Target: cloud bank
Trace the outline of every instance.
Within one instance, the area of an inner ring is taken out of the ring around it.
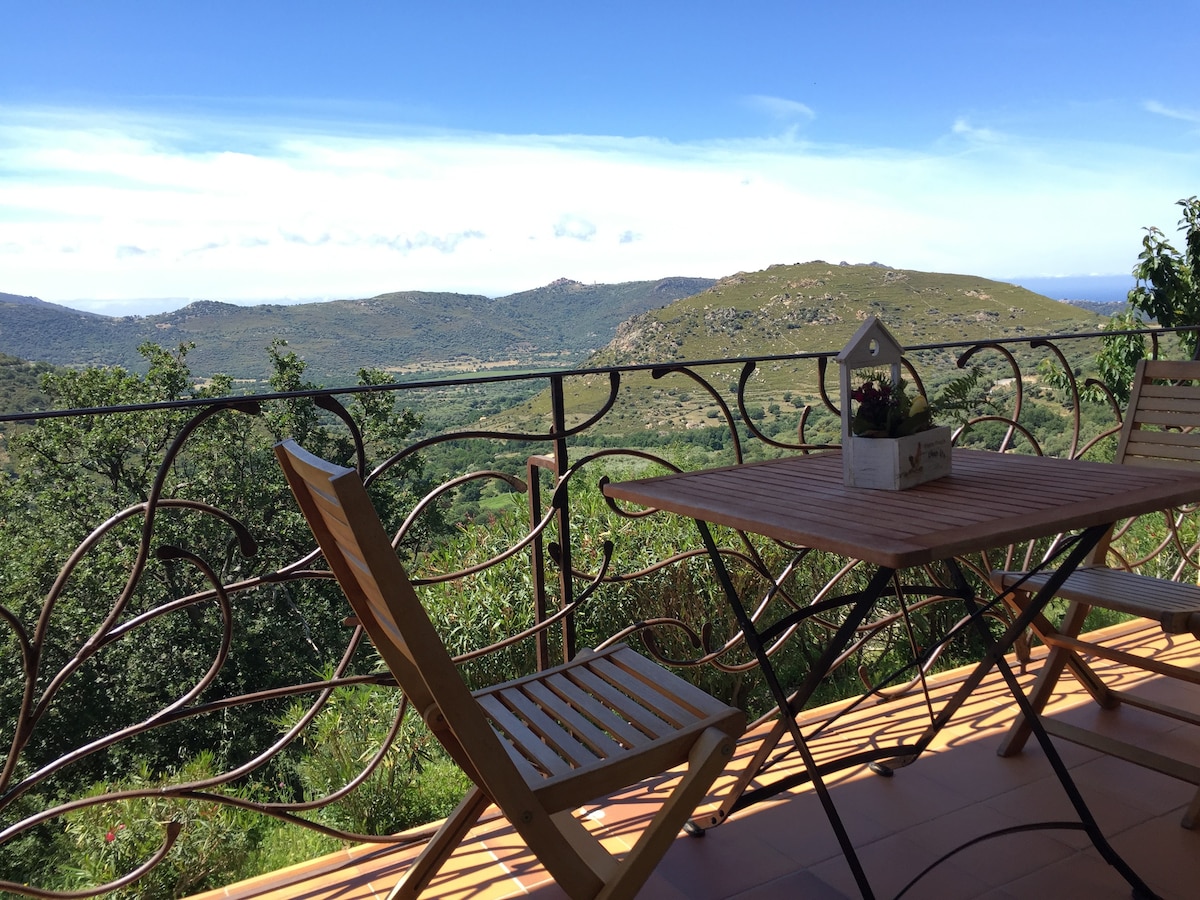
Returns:
[[[500,295],[541,285],[559,277],[610,282],[684,275],[713,277],[816,258],[1001,277],[1129,272],[1145,225],[1174,226],[1175,200],[1194,194],[1200,155],[1113,144],[1044,142],[1007,135],[962,116],[922,147],[824,146],[796,139],[793,127],[813,116],[803,104],[762,96],[752,101],[778,115],[789,130],[779,136],[754,140],[672,143],[649,138],[386,132],[380,129],[234,123],[196,118],[146,118],[65,110],[0,109],[0,289],[59,302],[156,297],[268,300],[366,296],[393,290],[447,290]],[[1195,113],[1147,105],[1146,114],[1195,121]]]

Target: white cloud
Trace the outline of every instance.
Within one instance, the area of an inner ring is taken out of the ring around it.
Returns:
[[[404,289],[467,291],[495,295],[528,289],[563,276],[585,281],[619,281],[687,274],[712,277],[817,258],[996,276],[1129,271],[1145,225],[1174,222],[1174,200],[1193,194],[1200,156],[1134,146],[1035,143],[974,126],[963,117],[951,129],[960,139],[921,150],[819,146],[786,138],[680,144],[645,138],[447,134],[331,134],[298,129],[239,133],[226,123],[179,119],[155,123],[83,114],[38,115],[0,108],[0,289],[62,303],[81,298],[191,297],[261,299],[365,296]]]
[[[808,122],[815,118],[815,113],[810,107],[803,103],[788,99],[764,95],[752,95],[746,99],[750,106],[778,120],[789,122]]]
[[[1200,110],[1182,109],[1172,108],[1156,101],[1148,101],[1143,105],[1147,111],[1170,118],[1184,121],[1196,124],[1200,124]]]
[[[564,215],[555,223],[553,231],[555,237],[565,237],[583,241],[589,241],[596,235],[597,229],[593,223],[582,217],[571,215]]]
[[[1001,140],[1003,136],[998,132],[991,129],[972,126],[967,119],[960,117],[954,123],[952,127],[952,133],[967,139],[983,143],[993,143]]]

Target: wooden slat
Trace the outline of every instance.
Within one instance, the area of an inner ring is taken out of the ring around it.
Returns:
[[[1194,464],[1200,461],[1200,434],[1184,434],[1176,432],[1154,432],[1143,430],[1136,430],[1131,433],[1124,450],[1123,463],[1127,465],[1148,458],[1159,458],[1184,461]]]
[[[1166,380],[1185,381],[1190,381],[1196,378],[1196,365],[1193,361],[1173,360],[1145,360],[1146,375],[1151,378]]]
[[[571,771],[571,766],[542,741],[538,735],[520,718],[512,713],[504,703],[494,696],[485,696],[478,699],[485,713],[492,722],[517,749],[548,774],[563,774]]]
[[[349,529],[345,511],[335,496],[309,483],[309,490],[312,498],[319,510],[326,527],[332,528],[335,524],[342,527],[344,535]]]
[[[362,556],[361,548],[353,531],[346,521],[343,508],[336,500],[318,492],[313,492],[324,512],[323,520],[346,562],[354,570],[356,579],[376,621],[386,632],[390,641],[411,660],[412,656],[408,649],[402,630],[388,609],[381,590],[372,572]]]
[[[687,707],[690,713],[695,716],[702,716],[720,713],[724,710],[725,704],[684,679],[666,670],[630,648],[625,648],[620,652],[610,657],[611,661],[635,674],[646,688],[652,689],[659,693],[667,693],[677,701]]]
[[[525,691],[553,716],[559,720],[580,740],[586,744],[598,758],[607,758],[617,755],[627,747],[616,739],[612,734],[601,729],[583,714],[541,681],[532,681],[524,686]]]
[[[1169,452],[1173,446],[1184,450],[1200,445],[1200,432],[1192,431],[1183,432],[1179,431],[1139,429],[1133,432],[1130,437],[1130,443],[1134,445],[1143,444]]]
[[[1098,567],[1080,568],[1069,576],[1056,595],[1067,599],[1142,617],[1157,621],[1167,633],[1178,634],[1190,632],[1194,616],[1200,615],[1200,587],[1186,583],[1154,578],[1121,570]],[[1030,576],[1023,587],[1031,592],[1039,589],[1049,577],[1049,573]],[[1020,573],[1006,573],[1005,584],[1011,584]]]
[[[1146,408],[1165,409],[1177,409],[1182,413],[1190,412],[1200,414],[1200,387],[1192,384],[1150,382],[1142,385],[1135,414]]]
[[[508,688],[491,696],[501,699],[525,724],[574,768],[596,762],[597,757],[592,750],[581,743],[554,718],[546,714],[534,700],[519,688]]]
[[[601,730],[611,734],[626,747],[642,746],[649,742],[649,737],[622,717],[618,715],[608,706],[600,702],[586,690],[561,673],[555,673],[545,679],[544,683],[573,707],[593,721]]]
[[[951,476],[904,491],[865,490],[845,487],[839,452],[790,457],[733,467],[608,484],[604,490],[611,498],[656,508],[892,568],[907,568],[942,559],[1084,528],[1200,500],[1200,465],[1193,471],[1137,467],[955,449]]]
[[[548,777],[547,773],[536,765],[522,753],[520,749],[503,732],[496,730],[496,735],[507,756],[528,785],[533,786],[545,781]]]
[[[1144,695],[1125,690],[1114,692],[1119,696],[1121,704],[1126,705],[1192,725],[1200,725],[1200,712],[1194,711],[1158,701]]]
[[[693,711],[679,704],[673,697],[658,690],[647,691],[645,683],[637,676],[625,668],[613,665],[611,660],[601,659],[589,664],[589,668],[636,702],[640,706],[647,709],[675,729],[685,727],[696,720],[697,716]]]
[[[1054,719],[1043,719],[1042,725],[1049,734],[1098,750],[1105,753],[1163,773],[1183,781],[1200,785],[1200,766],[1158,753],[1143,746],[1137,746]]]
[[[1106,659],[1131,668],[1150,672],[1200,686],[1200,671],[1179,667],[1151,656],[1139,656],[1110,645],[1086,640],[1057,633],[1042,635],[1043,641],[1049,646],[1063,647],[1084,655]]]
[[[656,716],[615,688],[588,666],[581,666],[569,670],[569,677],[598,698],[605,705],[629,721],[649,736],[658,738],[675,730],[669,723]]]

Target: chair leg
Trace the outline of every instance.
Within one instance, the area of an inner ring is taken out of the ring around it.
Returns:
[[[388,895],[388,900],[415,900],[479,819],[491,801],[477,786],[472,788],[429,842],[410,868]]]
[[[1046,628],[1046,634],[1038,634],[1050,647],[1036,678],[1028,699],[1033,710],[1040,714],[1050,699],[1065,668],[1069,668],[1081,684],[1102,707],[1108,708],[1116,704],[1108,689],[1093,671],[1073,650],[1051,643],[1056,635],[1075,638],[1082,629],[1091,606],[1071,603],[1059,629],[1053,629],[1049,622],[1039,619],[1040,624],[1035,624],[1035,631]],[[1023,714],[1018,713],[997,751],[999,756],[1008,757],[1020,753],[1033,730]],[[1029,595],[1013,596],[1013,601],[1022,611],[1029,600]]]
[[[716,779],[732,757],[736,742],[718,728],[709,728],[696,742],[690,753],[687,771],[630,852],[622,861],[619,874],[604,886],[595,900],[614,900],[633,897],[644,884]]]
[[[1051,649],[1038,673],[1029,696],[1029,702],[1034,712],[1040,714],[1048,702],[1065,667],[1067,651],[1059,647]],[[1032,733],[1032,728],[1024,713],[1018,712],[1016,716],[997,751],[998,756],[1007,757],[1020,753]]]

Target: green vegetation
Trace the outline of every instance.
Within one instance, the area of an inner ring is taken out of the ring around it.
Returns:
[[[0,409],[18,411],[33,411],[47,408],[49,401],[38,385],[42,376],[52,371],[53,367],[44,363],[32,363],[0,352]]]
[[[189,360],[191,371],[202,378],[225,374],[242,390],[261,389],[272,373],[263,352],[275,340],[283,340],[309,363],[309,373],[329,385],[349,385],[360,368],[382,369],[397,377],[437,378],[459,372],[487,374],[491,371],[570,366],[610,341],[619,323],[636,314],[663,305],[712,285],[710,279],[672,278],[610,285],[588,285],[562,280],[539,289],[493,300],[482,296],[409,291],[371,297],[284,306],[270,304],[246,307],[201,300],[175,312],[143,317],[105,317],[0,294],[0,316],[4,321],[2,350],[25,358],[76,367],[114,365],[144,373],[146,364],[136,349],[145,342],[194,344]]]
[[[1132,271],[1138,284],[1128,293],[1128,310],[1114,317],[1107,327],[1111,332],[1145,327],[1147,318],[1163,327],[1200,326],[1200,198],[1194,196],[1175,203],[1184,211],[1177,228],[1184,233],[1184,251],[1180,251],[1170,244],[1161,230],[1154,226],[1147,227],[1138,261]],[[1115,388],[1119,402],[1126,401],[1136,362],[1146,355],[1146,341],[1141,335],[1114,335],[1107,339],[1097,362],[1100,377]],[[1183,352],[1188,358],[1196,358],[1200,332],[1190,331],[1180,335]]]
[[[877,315],[904,346],[1018,338],[1050,333],[1072,334],[1099,330],[1104,319],[1078,307],[1054,301],[1010,284],[975,277],[898,270],[876,265],[839,266],[817,261],[731,276],[705,291],[624,322],[612,343],[589,360],[588,366],[655,364],[781,354],[839,351],[868,315]],[[616,407],[601,427],[619,440],[644,440],[648,429],[660,443],[704,425],[714,399],[681,374],[669,374],[657,381],[648,372],[625,375]],[[790,417],[771,413],[772,405],[819,406],[820,370],[810,359],[764,361],[747,381],[744,394],[748,413],[763,410],[757,421],[782,427]],[[604,375],[583,375],[570,381],[569,405],[579,421],[598,408],[607,395],[608,381]],[[911,352],[912,361],[939,379],[924,386],[932,396],[954,375],[955,357],[950,350]],[[733,404],[741,375],[739,364],[703,372],[725,401]],[[544,417],[550,405],[547,394],[514,410],[506,419],[518,428]],[[1003,358],[978,361],[996,379],[1012,376]],[[836,370],[830,368],[825,385],[836,395]],[[1089,365],[1091,352],[1070,362],[1080,368]],[[1026,363],[1034,357],[1024,352],[1019,360]],[[779,403],[786,392],[793,400]]]
[[[216,714],[186,717],[78,757],[71,765],[12,794],[15,785],[81,747],[131,728],[182,700],[199,703],[292,685],[342,659],[347,647],[343,597],[324,580],[262,583],[223,605],[212,589],[276,570],[306,555],[313,542],[275,463],[271,446],[287,434],[333,459],[353,459],[353,445],[344,426],[330,421],[307,399],[268,403],[258,416],[229,409],[200,420],[177,456],[167,452],[196,413],[184,408],[42,420],[9,439],[17,474],[0,482],[0,598],[8,615],[0,646],[0,723],[18,722],[28,664],[40,674],[16,749],[14,780],[0,787],[0,828],[60,799],[123,789],[153,794],[155,784],[197,781],[248,764],[278,740],[291,706],[283,697]],[[0,857],[0,878],[72,890],[107,876],[162,842],[161,821],[182,821],[191,836],[156,875],[124,896],[174,896],[241,877],[270,843],[269,820],[249,825],[246,813],[216,799],[271,795],[285,801],[320,796],[323,766],[284,755],[230,788],[216,788],[212,804],[144,797],[127,802],[128,816],[108,805],[91,807],[44,824],[7,845]],[[144,376],[119,368],[44,372],[41,387],[54,408],[73,409],[227,395],[228,378],[193,389],[185,344],[172,352],[148,343],[141,348],[148,367]],[[450,771],[440,794],[412,788],[417,759],[434,773],[448,768],[406,738],[394,748],[395,776],[382,766],[376,776],[386,787],[391,826],[407,827],[449,810],[459,778]],[[405,445],[421,422],[386,393],[357,395],[348,408],[371,457],[385,457]],[[409,457],[373,488],[382,510],[409,509],[425,488],[419,458]],[[303,361],[278,344],[270,349],[273,390],[308,390]],[[355,699],[352,691],[334,698],[320,715],[335,718]],[[157,509],[151,528],[144,503],[159,492],[170,501]],[[225,510],[256,540],[248,544],[215,509]],[[362,384],[387,383],[384,374],[363,370]],[[414,534],[414,542],[439,525],[434,514]],[[213,842],[231,830],[238,834],[225,852]],[[229,657],[203,691],[213,660]],[[371,672],[374,656],[361,650],[359,666]],[[339,746],[327,740],[316,751],[333,754]],[[72,565],[65,565],[76,547],[85,550]],[[144,534],[152,538],[148,557],[142,551]]]
[[[33,363],[0,353],[0,410],[30,412],[48,408],[50,401],[40,388],[40,379],[54,369],[46,363]],[[10,459],[7,449],[6,436],[20,429],[11,425],[0,425],[0,471],[10,470]]]

